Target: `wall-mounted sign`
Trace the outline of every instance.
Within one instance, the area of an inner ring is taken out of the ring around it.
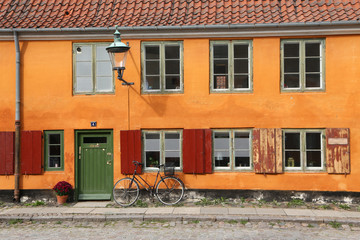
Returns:
[[[328,144],[331,145],[347,145],[348,143],[348,139],[346,138],[329,138],[328,140]]]
[[[91,127],[96,127],[97,126],[97,122],[96,121],[92,121],[91,123]]]

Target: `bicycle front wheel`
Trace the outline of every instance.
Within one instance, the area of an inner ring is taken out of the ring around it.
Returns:
[[[164,204],[167,205],[173,205],[177,203],[183,198],[184,192],[184,186],[181,180],[175,177],[166,177],[161,180],[158,183],[156,187],[156,195],[159,201]]]
[[[133,179],[129,178],[123,178],[118,181],[114,186],[113,191],[113,197],[115,202],[120,205],[124,207],[126,207],[130,206],[135,203],[139,196],[139,192],[140,192],[138,183]]]

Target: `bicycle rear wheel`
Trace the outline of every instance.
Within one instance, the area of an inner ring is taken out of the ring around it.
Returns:
[[[114,186],[113,191],[113,197],[115,202],[120,205],[124,207],[130,206],[135,203],[139,196],[139,192],[140,192],[138,184],[134,179],[128,178],[123,178],[118,181]]]
[[[156,195],[159,201],[164,204],[167,205],[173,205],[177,203],[183,198],[184,192],[184,185],[181,180],[175,177],[166,177],[159,181],[156,187]]]

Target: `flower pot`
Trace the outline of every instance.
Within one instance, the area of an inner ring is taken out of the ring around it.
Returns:
[[[62,205],[62,204],[66,203],[68,196],[69,195],[65,195],[61,196],[57,195],[56,198],[57,196],[57,201],[58,205]]]

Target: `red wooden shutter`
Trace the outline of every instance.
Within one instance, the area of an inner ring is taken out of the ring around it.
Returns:
[[[269,173],[267,174],[282,173],[282,150],[281,129],[275,129],[271,128],[265,129],[254,128],[253,131],[253,159],[254,169],[255,173]]]
[[[211,173],[212,171],[212,158],[211,129],[183,129],[183,172],[186,173],[198,174]]]
[[[14,132],[0,132],[0,175],[10,175],[14,174]]]
[[[120,135],[121,157],[121,173],[124,174],[128,175],[129,174],[133,174],[135,166],[134,167],[133,161],[137,161],[141,163],[142,162],[141,155],[142,150],[141,147],[141,131],[139,130],[123,130],[125,131],[120,131]],[[139,167],[137,169],[137,173],[141,174],[142,173],[142,169],[143,168]]]
[[[350,173],[350,144],[349,140],[350,136],[349,129],[345,128],[331,128],[326,130],[326,151],[327,169],[328,173],[341,174],[346,174]]]
[[[41,174],[42,172],[42,132],[40,131],[22,131],[21,134],[21,173],[26,175],[35,174]]]

